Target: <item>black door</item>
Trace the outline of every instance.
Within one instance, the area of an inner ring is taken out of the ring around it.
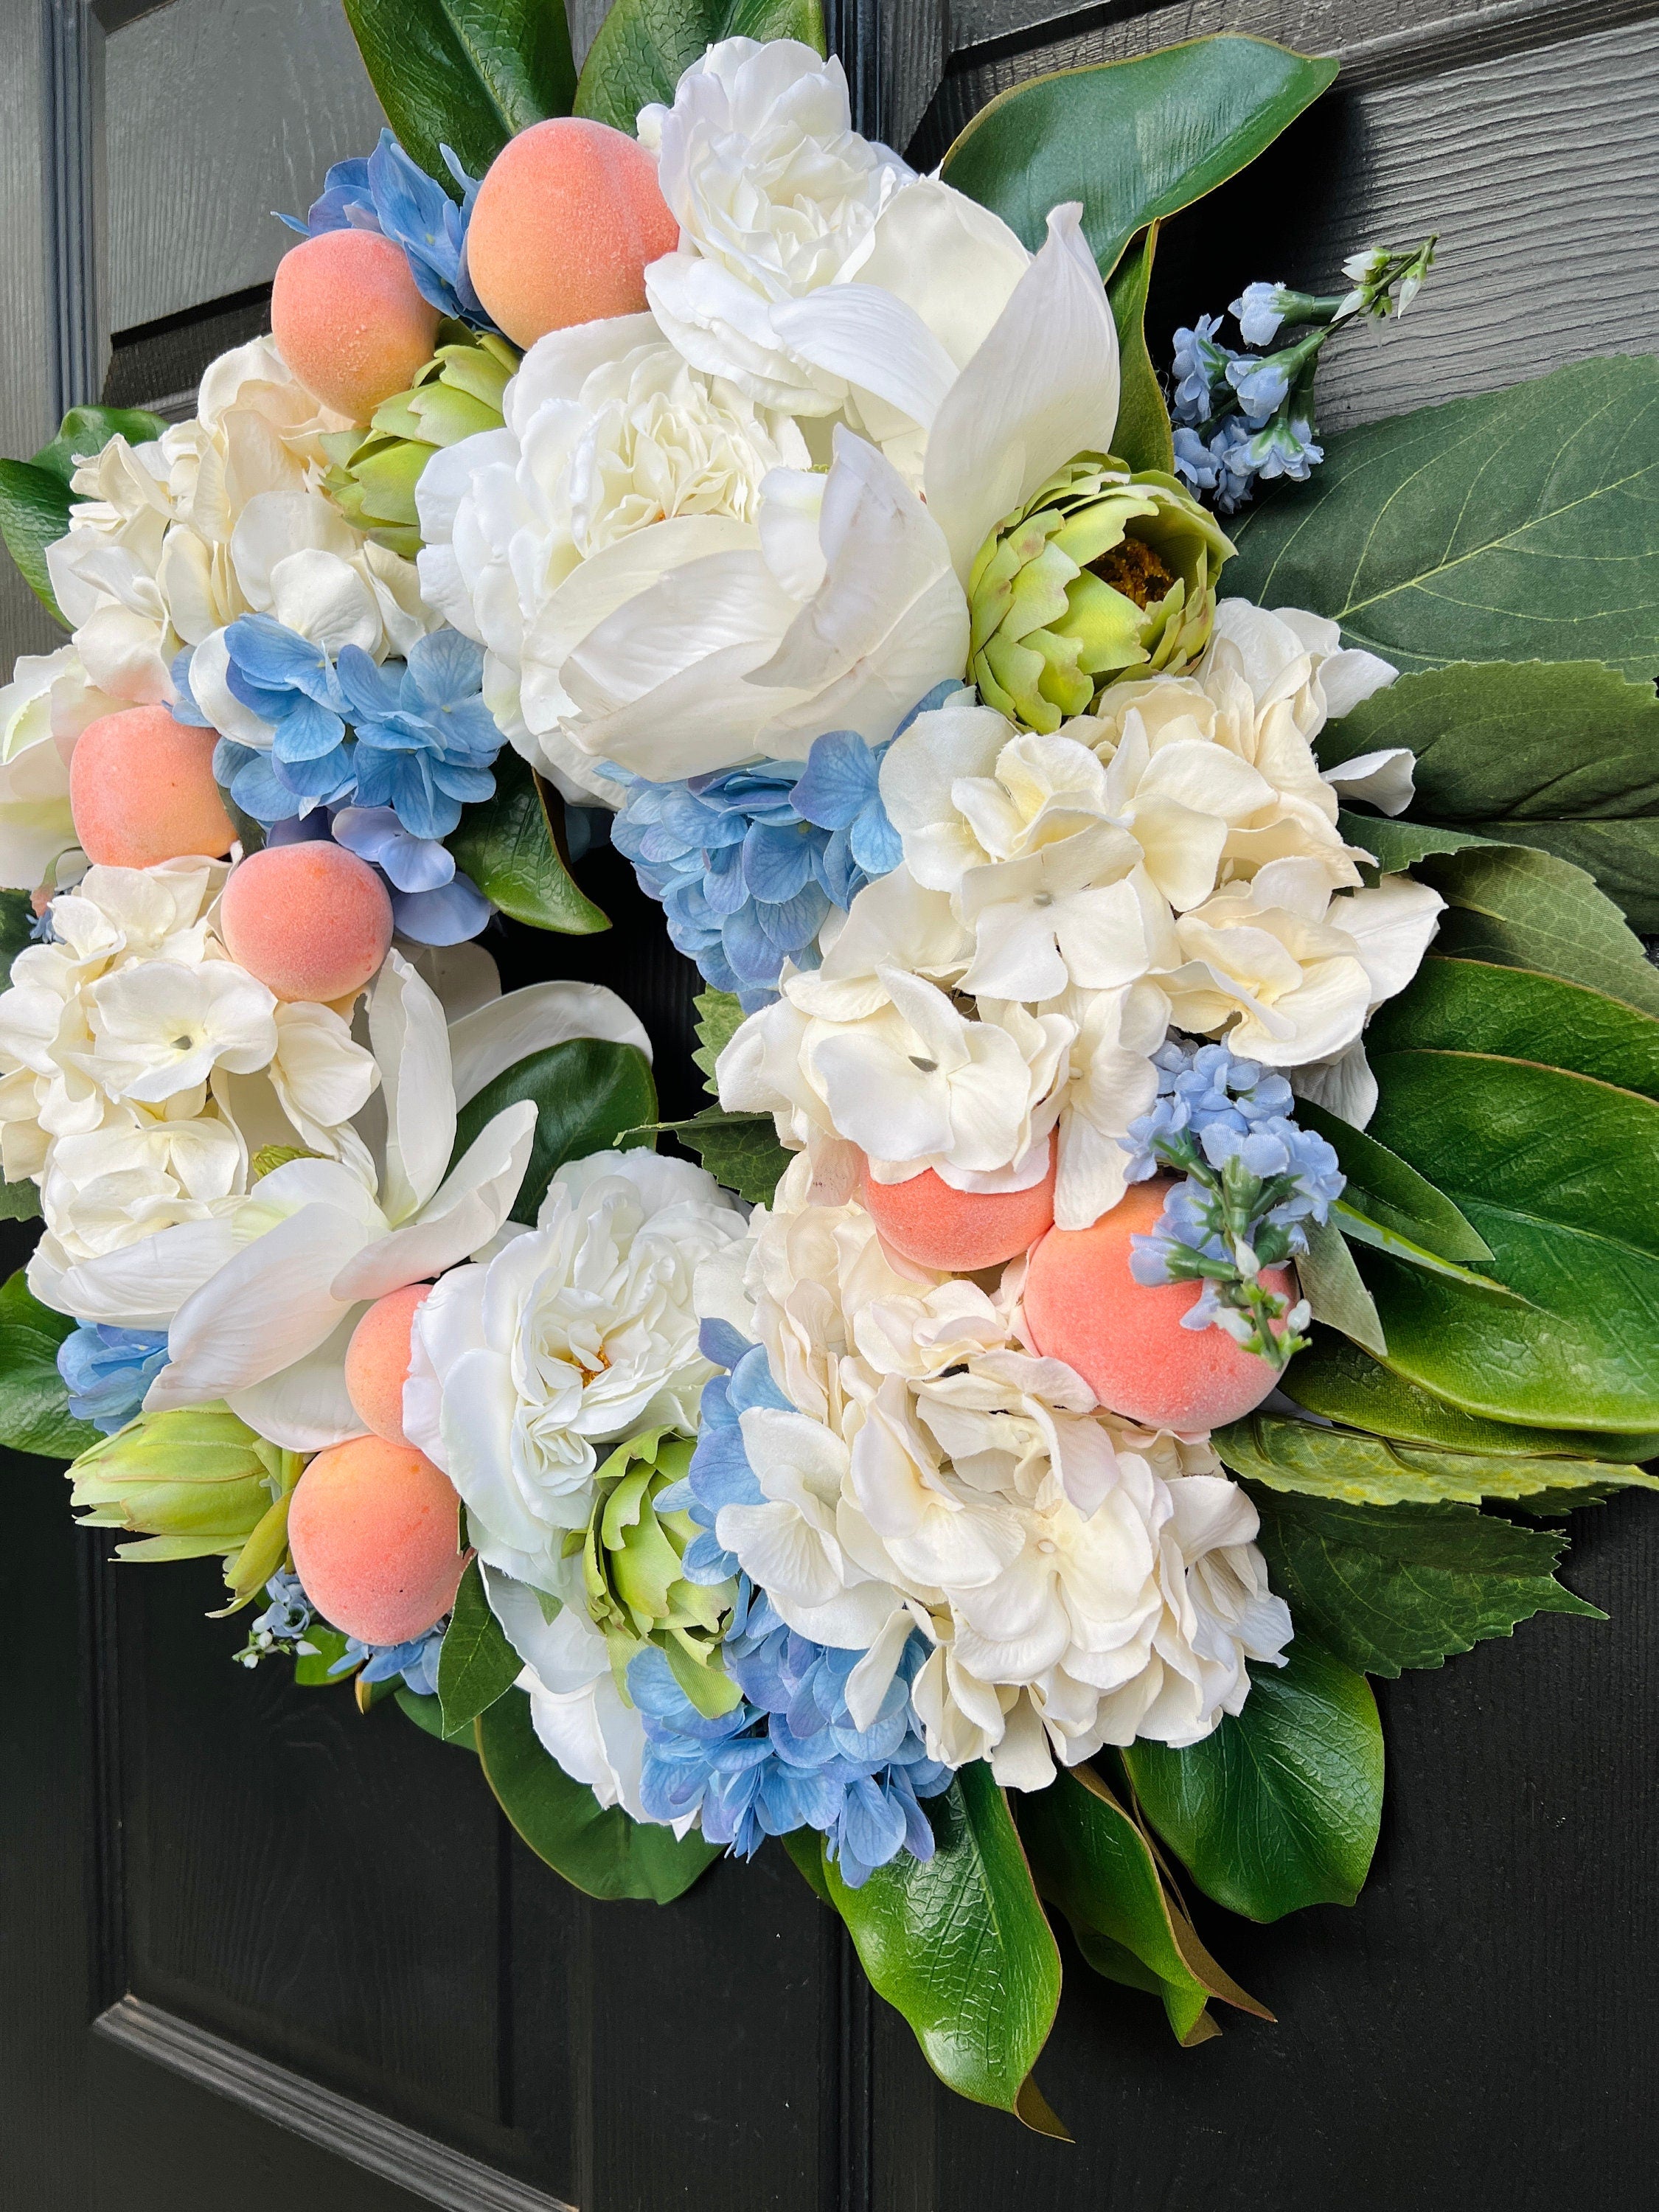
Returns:
[[[1637,1497],[1582,1516],[1571,1578],[1613,1616],[1606,1626],[1547,1615],[1436,1673],[1380,1686],[1391,1771],[1382,1850],[1361,1905],[1216,1936],[1229,1966],[1279,2015],[1182,2053],[1150,2000],[1094,1979],[1074,1954],[1042,2086],[1079,2136],[1066,2149],[939,2090],[900,2021],[868,1996],[836,1923],[774,1846],[747,1870],[721,1864],[674,1907],[594,1904],[560,1884],[507,1831],[470,1758],[379,1710],[231,1663],[244,1628],[204,1617],[218,1592],[211,1565],[122,1571],[70,1524],[58,1469],[9,1455],[0,1559],[0,2208],[15,2212],[205,2212],[228,2204],[314,2212],[732,2209],[745,2212],[1313,2212],[1644,2204],[1653,2201],[1659,1808],[1659,1518]],[[1344,54],[1341,84],[1242,184],[1167,232],[1152,317],[1158,336],[1259,276],[1323,285],[1350,246],[1441,231],[1443,267],[1403,330],[1352,343],[1322,384],[1327,428],[1500,383],[1589,352],[1651,348],[1659,206],[1659,6],[1644,0],[1203,0],[1058,10],[1032,0],[848,0],[830,13],[869,128],[929,166],[990,93],[1021,76],[1227,27]],[[183,415],[204,363],[259,327],[281,236],[262,212],[307,201],[329,161],[372,144],[379,114],[332,0],[3,0],[0,447],[32,451],[66,403],[95,396]],[[607,859],[588,883],[618,921],[610,937],[501,945],[507,983],[558,968],[615,983],[653,1029],[669,1114],[690,1109],[689,974]],[[46,649],[51,629],[9,574],[0,585],[5,652]],[[7,1271],[27,1252],[27,1224],[3,1224]],[[573,8],[579,49],[604,9]]]

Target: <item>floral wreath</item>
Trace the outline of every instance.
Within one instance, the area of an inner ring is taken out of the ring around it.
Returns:
[[[1318,441],[1313,382],[1328,340],[1410,306],[1434,248],[1358,252],[1329,296],[1256,281],[1153,364],[1142,320],[1159,227],[1260,152],[1329,84],[1336,65],[1234,36],[1023,83],[985,108],[929,176],[856,133],[814,0],[767,10],[779,38],[701,46],[698,9],[617,0],[577,79],[561,36],[412,62],[398,8],[357,0],[350,14],[392,131],[331,173],[275,278],[271,331],[209,368],[191,421],[82,406],[32,461],[0,463],[0,525],[27,580],[71,635],[0,691],[0,854],[9,987],[0,998],[0,1154],[8,1212],[43,1220],[29,1266],[1,1291],[0,1434],[70,1466],[74,1506],[130,1560],[220,1555],[244,1649],[465,1747],[529,1846],[588,1893],[672,1901],[719,1855],[779,1838],[951,2087],[1060,2133],[1032,2078],[1060,1989],[1053,1909],[1095,1972],[1158,1997],[1183,2045],[1214,2035],[1212,2002],[1263,2013],[1199,1942],[1184,1889],[1260,1921],[1358,1895],[1378,1838],[1383,1745],[1368,1677],[1431,1666],[1542,1611],[1594,1613],[1557,1580],[1565,1511],[1634,1485],[1659,1443],[1659,983],[1632,929],[1657,927],[1652,361],[1604,360]],[[572,869],[608,837],[697,966],[702,1113],[661,1122],[645,1029],[611,990],[553,980],[502,994],[489,945],[508,930],[606,927]]]

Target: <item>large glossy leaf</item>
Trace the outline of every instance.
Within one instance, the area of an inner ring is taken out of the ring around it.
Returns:
[[[948,2086],[976,2101],[1014,2112],[1042,2133],[1064,2134],[1030,2076],[1055,2017],[1060,1986],[1060,1960],[1003,1794],[982,1761],[961,1768],[948,1790],[927,1805],[936,1840],[935,1855],[925,1863],[904,1850],[855,1889],[846,1886],[834,1861],[824,1861],[825,1881],[872,1985],[909,2023],[931,2067]]]
[[[1375,1702],[1364,1678],[1298,1633],[1282,1668],[1255,1666],[1243,1709],[1198,1744],[1179,1750],[1139,1740],[1123,1754],[1145,1812],[1207,1895],[1253,1919],[1269,1922],[1305,1905],[1354,1902],[1369,1869],[1379,1830],[1383,1782],[1383,1746]]]
[[[132,446],[155,441],[168,427],[165,419],[147,410],[115,408],[92,404],[72,407],[63,416],[58,435],[32,457],[32,465],[56,476],[67,488],[70,483],[78,459],[94,457],[114,438],[121,435]]]
[[[1455,664],[1401,677],[1322,732],[1319,756],[1326,767],[1383,747],[1406,746],[1417,757],[1412,819],[1538,846],[1584,867],[1640,930],[1659,930],[1659,701],[1651,681],[1637,682],[1595,661]]]
[[[1628,1465],[1659,1456],[1659,1431],[1597,1435],[1500,1422],[1470,1413],[1388,1368],[1359,1348],[1330,1332],[1315,1330],[1310,1348],[1293,1360],[1281,1383],[1287,1397],[1322,1419],[1409,1443],[1445,1446],[1455,1451],[1600,1460]]]
[[[1591,988],[1516,967],[1431,956],[1407,992],[1380,1007],[1366,1036],[1374,1050],[1443,1050],[1491,1054],[1565,1068],[1626,1090],[1659,1099],[1659,1018]],[[1297,1106],[1298,1119],[1310,1119],[1304,1101]]]
[[[1380,1356],[1386,1352],[1386,1340],[1380,1317],[1346,1243],[1337,1215],[1324,1223],[1306,1224],[1307,1249],[1296,1261],[1297,1284],[1313,1317]]]
[[[1557,1583],[1554,1572],[1566,1541],[1559,1532],[1528,1528],[1469,1506],[1451,1504],[1368,1507],[1261,1489],[1252,1492],[1261,1519],[1258,1540],[1267,1558],[1274,1589],[1289,1605],[1299,1634],[1311,1633],[1337,1656],[1364,1673],[1393,1678],[1407,1668],[1432,1668],[1486,1638],[1511,1634],[1516,1625],[1543,1611],[1607,1617]]]
[[[672,103],[679,76],[710,46],[738,35],[757,40],[793,40],[826,52],[823,13],[819,0],[613,0],[585,61],[575,97],[574,112],[634,135],[640,108],[651,102]]]
[[[1414,872],[1444,896],[1449,910],[1440,917],[1437,950],[1493,963],[1526,968],[1584,985],[1650,1013],[1659,1014],[1659,977],[1618,908],[1583,870],[1554,855],[1522,846],[1481,845],[1422,859]]]
[[[1659,1428],[1659,1103],[1565,1071],[1470,1052],[1398,1049],[1373,1056],[1381,1095],[1371,1125],[1376,1135],[1448,1192],[1492,1249],[1490,1272],[1520,1297],[1506,1299],[1364,1250],[1359,1262],[1383,1321],[1389,1366],[1472,1412],[1495,1419],[1571,1429],[1627,1432]]]
[[[1159,225],[1154,222],[1135,240],[1112,277],[1108,291],[1120,345],[1121,394],[1118,420],[1113,440],[1113,453],[1133,470],[1172,471],[1174,465],[1172,429],[1162,385],[1152,362],[1145,330],[1145,311]]]
[[[474,174],[482,174],[509,137],[536,121],[570,112],[576,79],[563,0],[343,0],[346,14],[381,106],[404,149],[430,174],[453,189],[439,148],[447,143]]]
[[[72,1319],[44,1306],[30,1294],[24,1273],[19,1270],[0,1289],[0,1443],[12,1449],[52,1458],[71,1459],[100,1441],[98,1430],[69,1414],[67,1389],[56,1366],[58,1347],[77,1326]]]
[[[71,495],[65,483],[49,471],[24,462],[0,459],[0,534],[29,588],[58,621],[70,627],[55,599],[45,560],[46,548],[68,531]]]
[[[536,1103],[538,1118],[529,1163],[511,1212],[513,1219],[532,1224],[554,1173],[564,1163],[609,1149],[654,1121],[657,1102],[650,1066],[636,1047],[605,1040],[576,1037],[526,1056],[502,1072],[462,1109],[458,1119],[453,1159],[459,1159],[484,1126],[506,1107],[527,1097]]]
[[[999,94],[963,131],[944,159],[945,180],[1001,216],[1032,250],[1042,243],[1049,210],[1069,200],[1083,202],[1085,231],[1103,275],[1111,276],[1131,239],[1150,222],[1189,206],[1255,160],[1338,74],[1334,60],[1307,58],[1261,39],[1221,35],[1200,38],[1139,58],[1032,78]]]
[[[1239,561],[1228,570],[1228,587],[1261,605],[1305,607],[1340,621],[1348,643],[1377,652],[1406,671],[1461,660],[1595,659],[1644,679],[1659,672],[1659,543],[1651,521],[1659,485],[1659,361],[1648,357],[1591,359],[1495,393],[1455,401],[1330,436],[1323,465],[1307,486],[1277,491],[1259,503],[1241,528]]]
[[[523,1668],[521,1660],[508,1641],[489,1603],[476,1559],[464,1571],[439,1654],[438,1692],[444,1735],[453,1736],[470,1728],[471,1722],[513,1686]]]
[[[1269,2020],[1273,2016],[1227,1976],[1206,1951],[1177,1896],[1171,1892],[1145,1832],[1101,1776],[1087,1765],[1061,1770],[1049,1789],[1018,1795],[1018,1823],[1040,1895],[1066,1914],[1090,1963],[1104,1974],[1159,1995],[1177,2039],[1188,2048],[1218,2032],[1206,2009],[1212,1996]]]
[[[586,1894],[605,1899],[640,1899],[667,1905],[690,1887],[720,1852],[694,1832],[680,1841],[668,1826],[634,1821],[619,1806],[601,1809],[590,1789],[565,1774],[535,1736],[527,1693],[514,1688],[493,1703],[474,1721],[476,1743],[487,1780],[513,1827],[538,1856]]]
[[[608,917],[579,890],[561,856],[549,809],[558,802],[511,747],[503,747],[495,765],[496,789],[493,799],[467,808],[459,828],[447,842],[458,866],[503,913],[528,926],[572,934],[592,933],[610,927]]]
[[[1247,1480],[1273,1489],[1364,1505],[1530,1501],[1541,1497],[1595,1500],[1616,1487],[1659,1488],[1659,1480],[1632,1465],[1574,1457],[1415,1444],[1258,1412],[1214,1432],[1214,1445],[1227,1468]]]
[[[1296,1119],[1331,1143],[1346,1180],[1344,1195],[1375,1220],[1449,1261],[1478,1265],[1492,1257],[1482,1237],[1445,1194],[1370,1135],[1308,1100],[1297,1103]]]

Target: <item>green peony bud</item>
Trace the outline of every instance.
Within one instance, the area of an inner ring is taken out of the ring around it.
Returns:
[[[1173,477],[1155,471],[1134,474],[1109,457],[1085,453],[1054,477],[985,541],[970,571],[970,672],[986,702],[1031,729],[1051,733],[1068,717],[1087,712],[1104,686],[1123,673],[1178,672],[1200,655],[1208,640],[1214,616],[1216,576],[1235,549],[1214,520]]]
[[[734,1708],[741,1694],[723,1671],[718,1651],[735,1602],[736,1585],[731,1579],[713,1587],[686,1581],[680,1571],[684,1552],[699,1530],[687,1510],[659,1504],[665,1492],[684,1480],[694,1448],[692,1441],[667,1431],[644,1431],[617,1449],[596,1472],[593,1510],[582,1544],[584,1582],[590,1615],[605,1636],[616,1678],[624,1689],[628,1663],[647,1641],[663,1650],[678,1681],[696,1709],[710,1717]]]
[[[374,411],[367,432],[355,429],[325,436],[323,442],[335,465],[325,477],[325,489],[346,516],[374,541],[412,559],[421,545],[415,492],[430,454],[479,432],[501,427],[504,386],[519,366],[519,355],[507,341],[493,333],[478,334],[452,320],[439,328],[447,341],[419,372],[411,388],[390,398]]]
[[[234,1606],[247,1601],[286,1557],[289,1501],[303,1465],[302,1458],[263,1440],[222,1403],[142,1414],[83,1453],[69,1468],[72,1507],[82,1509],[80,1526],[118,1528],[141,1534],[146,1540],[116,1547],[122,1560],[168,1560],[216,1554],[222,1556]]]

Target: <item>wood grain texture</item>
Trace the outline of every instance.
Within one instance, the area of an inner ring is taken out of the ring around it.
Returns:
[[[293,235],[271,216],[273,208],[302,216],[334,160],[371,151],[384,121],[337,0],[173,0],[110,34],[106,42],[108,327],[117,333],[268,281]]]

